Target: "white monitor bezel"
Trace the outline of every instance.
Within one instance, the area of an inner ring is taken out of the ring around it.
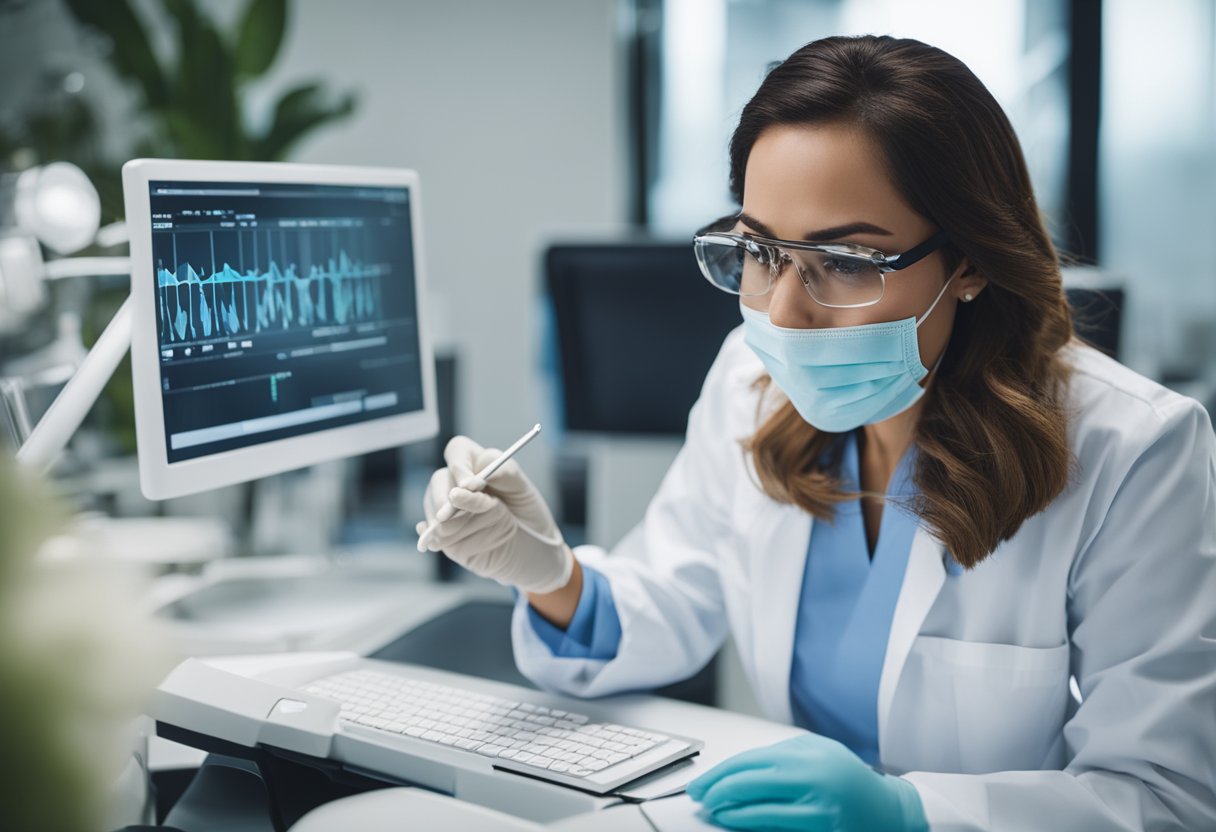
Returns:
[[[209,490],[331,460],[369,452],[436,436],[438,425],[433,350],[426,313],[426,289],[418,175],[415,171],[405,169],[277,163],[136,159],[125,164],[122,169],[126,222],[130,237],[132,317],[132,373],[141,489],[146,498],[158,500]],[[153,288],[152,235],[149,182],[162,181],[232,182],[405,187],[409,192],[423,395],[422,410],[318,431],[172,463],[167,458],[161,388],[158,330]]]

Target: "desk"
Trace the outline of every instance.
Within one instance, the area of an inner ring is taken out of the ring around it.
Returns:
[[[268,684],[266,697],[273,703],[284,688],[295,689],[318,677],[366,665],[427,681],[462,687],[472,691],[584,713],[594,719],[702,738],[706,745],[697,757],[632,784],[619,792],[629,798],[644,800],[678,791],[693,778],[724,759],[747,748],[768,744],[801,733],[797,728],[703,706],[646,695],[632,695],[593,700],[578,700],[499,682],[408,664],[376,662],[350,653],[291,653],[260,656],[223,657],[204,660],[209,672],[219,671],[242,678],[232,679],[233,687],[243,679]],[[426,758],[404,753],[387,738],[383,740],[369,732],[337,728],[327,740],[327,759],[354,771],[374,773],[391,781],[418,786],[540,824],[558,823],[586,813],[602,811],[620,805],[616,797],[601,797],[495,769],[490,759],[444,746],[429,747]],[[152,716],[190,730],[207,733],[207,726],[191,723],[191,708],[182,708],[183,701],[193,696],[188,686],[170,684],[153,703]],[[224,738],[244,743],[257,734],[246,715],[239,735]],[[252,708],[251,713],[268,713],[269,709]],[[214,716],[215,706],[206,712]]]

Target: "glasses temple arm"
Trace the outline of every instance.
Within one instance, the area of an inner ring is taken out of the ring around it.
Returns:
[[[906,268],[916,263],[950,241],[949,234],[945,231],[939,231],[920,244],[894,257],[887,259],[884,263],[887,269],[892,271]]]

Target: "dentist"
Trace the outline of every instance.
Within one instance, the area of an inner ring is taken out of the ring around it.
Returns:
[[[1119,365],[1074,337],[1056,252],[1041,219],[1018,140],[999,104],[961,61],[916,41],[870,37],[821,39],[802,48],[770,72],[743,111],[730,146],[731,188],[742,209],[698,234],[693,247],[705,277],[738,302],[743,325],[728,336],[689,417],[686,442],[637,528],[612,551],[567,547],[542,498],[513,461],[484,484],[473,475],[498,453],[457,436],[425,497],[429,522],[448,497],[462,512],[436,527],[431,545],[477,573],[520,588],[512,635],[520,670],[545,688],[587,697],[660,686],[693,675],[732,634],[752,686],[769,717],[806,728],[807,734],[730,758],[692,782],[687,791],[722,825],[739,829],[866,830],[1144,830],[1216,828],[1216,440],[1203,407]]]

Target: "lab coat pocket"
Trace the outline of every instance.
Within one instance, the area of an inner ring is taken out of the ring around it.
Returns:
[[[969,773],[1050,768],[1057,767],[1058,741],[1066,716],[1069,693],[1069,644],[1041,648],[999,643],[972,642],[938,637],[919,636],[912,647],[912,657],[925,689],[921,691],[923,707],[939,721],[937,736],[955,744],[957,772]]]

